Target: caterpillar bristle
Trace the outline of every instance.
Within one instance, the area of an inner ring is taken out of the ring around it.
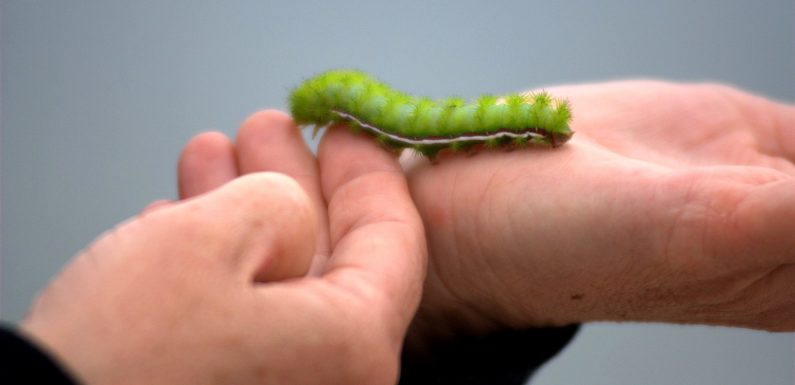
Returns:
[[[484,146],[489,149],[493,149],[497,148],[501,146],[501,142],[499,138],[489,138],[491,139],[486,139],[484,142]]]
[[[444,147],[436,146],[421,146],[421,149],[416,150],[421,153],[427,157],[431,160],[434,160],[438,154],[443,148]]]
[[[558,100],[555,108],[554,115],[555,122],[560,125],[564,125],[568,123],[572,118],[572,114],[570,104],[567,100]]]
[[[543,137],[533,137],[528,141],[534,145],[539,146],[549,146],[551,145],[550,140],[549,138]]]
[[[395,90],[360,71],[352,70],[327,71],[309,79],[293,90],[289,97],[290,108],[296,123],[303,125],[314,124],[313,135],[317,134],[318,128],[339,121],[346,121],[352,132],[367,131],[382,146],[392,149],[412,148],[430,158],[434,158],[440,150],[465,151],[482,146],[488,148],[521,148],[529,145],[556,146],[568,140],[572,134],[569,124],[571,117],[571,108],[568,101],[554,98],[544,91],[526,95],[510,94],[501,99],[492,95],[483,95],[468,103],[461,97],[452,97],[435,100],[411,95]]]
[[[323,126],[318,125],[314,125],[312,129],[312,131],[311,138],[314,140],[319,132],[323,127]]]
[[[357,122],[353,120],[348,120],[347,123],[349,130],[355,134],[359,134],[362,130],[362,126]]]
[[[380,134],[375,134],[376,140],[380,145],[385,146],[388,144],[389,140],[389,139],[386,135]]]
[[[518,138],[514,138],[511,142],[511,145],[515,148],[519,149],[524,148],[528,146],[528,139],[525,137],[516,137]]]
[[[441,104],[443,108],[449,109],[453,109],[459,107],[460,107],[466,104],[466,101],[462,98],[457,96],[453,96],[445,99],[442,99],[440,104]]]
[[[451,152],[459,152],[466,149],[465,143],[462,141],[457,141],[450,143],[449,148]]]
[[[511,108],[517,108],[525,104],[526,104],[525,98],[522,96],[518,94],[510,94],[506,96],[505,95],[504,101],[505,99],[505,104],[509,106]]]
[[[462,151],[468,153],[476,152],[478,147],[479,144],[480,146],[480,142],[472,141],[460,141],[459,144],[458,151]]]

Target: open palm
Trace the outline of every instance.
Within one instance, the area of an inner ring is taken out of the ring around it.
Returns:
[[[569,99],[573,107],[575,136],[566,146],[552,150],[483,151],[471,158],[459,154],[443,156],[437,164],[403,158],[413,196],[426,223],[431,263],[419,319],[431,325],[436,319],[457,320],[468,329],[554,325],[595,320],[641,320],[671,322],[722,324],[777,330],[795,330],[795,167],[795,111],[792,106],[778,104],[719,85],[680,85],[647,80],[552,88],[549,92]]]

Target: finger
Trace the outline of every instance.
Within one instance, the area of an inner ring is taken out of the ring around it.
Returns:
[[[780,265],[795,263],[795,178],[787,178],[752,188],[738,206],[730,224],[736,231],[736,237],[744,247],[735,249],[745,251],[749,260],[756,260],[764,263]]]
[[[224,134],[217,132],[208,132],[197,135],[188,142],[180,156],[178,163],[178,185],[180,199],[186,199],[210,191],[237,177],[238,173],[235,161],[235,151],[230,141]]]
[[[312,271],[319,271],[329,254],[327,223],[325,216],[325,209],[326,205],[320,189],[319,172],[316,160],[302,137],[299,129],[288,115],[276,110],[265,110],[254,114],[245,121],[238,132],[236,140],[238,163],[240,172],[244,174],[253,172],[270,171],[282,173],[296,180],[308,195],[318,211],[319,220],[319,234],[316,247],[317,256]]]
[[[156,211],[163,208],[168,207],[174,204],[174,201],[165,199],[160,199],[162,200],[157,200],[152,202],[145,207],[139,214],[139,216],[143,216]]]
[[[272,110],[265,110],[254,114],[243,123],[237,134],[236,142],[239,167],[242,174],[264,171],[272,171],[282,173],[295,179],[308,193],[313,192],[320,195],[319,189],[317,165],[314,157],[302,137],[298,128],[289,116],[280,111]]]
[[[745,118],[749,121],[749,125],[754,131],[758,144],[759,150],[763,153],[777,157],[783,157],[791,162],[795,162],[795,106],[775,102],[765,98],[750,94],[728,87],[722,87],[721,92],[736,104]]]
[[[275,173],[257,173],[240,177],[208,193],[165,209],[157,211],[143,218],[157,239],[151,239],[145,243],[175,249],[162,255],[187,255],[195,263],[202,260],[219,262],[247,282],[261,282],[278,280],[306,275],[314,250],[314,241],[316,234],[316,217],[307,196],[295,181],[284,175]]]
[[[775,136],[777,145],[778,146],[772,147],[777,150],[792,162],[795,162],[795,107],[788,105],[777,105],[776,122],[773,129],[773,135]]]
[[[396,330],[399,336],[410,320],[419,300],[425,271],[426,249],[422,222],[412,202],[404,175],[392,154],[380,149],[370,137],[353,135],[342,127],[331,127],[321,141],[318,157],[321,169],[321,179],[324,195],[329,203],[328,207],[330,231],[333,254],[327,267],[325,277],[360,294],[373,292],[382,293],[386,304],[384,308],[396,322]]]

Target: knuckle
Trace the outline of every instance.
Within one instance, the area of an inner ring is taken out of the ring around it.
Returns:
[[[277,216],[303,218],[314,217],[311,200],[297,181],[286,175],[273,172],[261,172],[246,175],[235,180],[232,184],[237,184],[236,193],[241,198],[237,199],[244,209],[256,215],[260,214],[267,217]]]
[[[287,114],[281,111],[272,109],[267,109],[256,112],[248,117],[242,124],[237,136],[240,138],[255,134],[255,132],[261,132],[265,127],[269,133],[288,132],[293,131],[294,123],[291,117]]]

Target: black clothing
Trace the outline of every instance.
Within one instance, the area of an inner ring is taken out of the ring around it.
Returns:
[[[463,337],[457,336],[455,341],[441,346],[434,346],[425,359],[407,355],[405,351],[401,360],[401,376],[399,385],[523,385],[540,366],[562,350],[571,340],[577,332],[579,324],[558,328],[542,328],[512,331],[503,331],[485,336],[473,337]]]
[[[436,346],[431,353],[433,359],[419,359],[404,354],[402,358],[400,385],[486,385],[522,385],[536,369],[557,353],[572,339],[579,326],[575,325],[562,328],[545,328],[502,332],[483,337],[462,338],[444,346]],[[8,385],[25,384],[58,385],[78,385],[77,381],[69,376],[61,366],[30,341],[9,329],[0,327],[0,356],[4,357],[0,374],[0,383]]]
[[[7,385],[27,384],[58,385],[78,385],[61,367],[38,347],[24,337],[5,327],[0,327],[0,357],[2,357],[2,370],[0,370],[0,383]]]

